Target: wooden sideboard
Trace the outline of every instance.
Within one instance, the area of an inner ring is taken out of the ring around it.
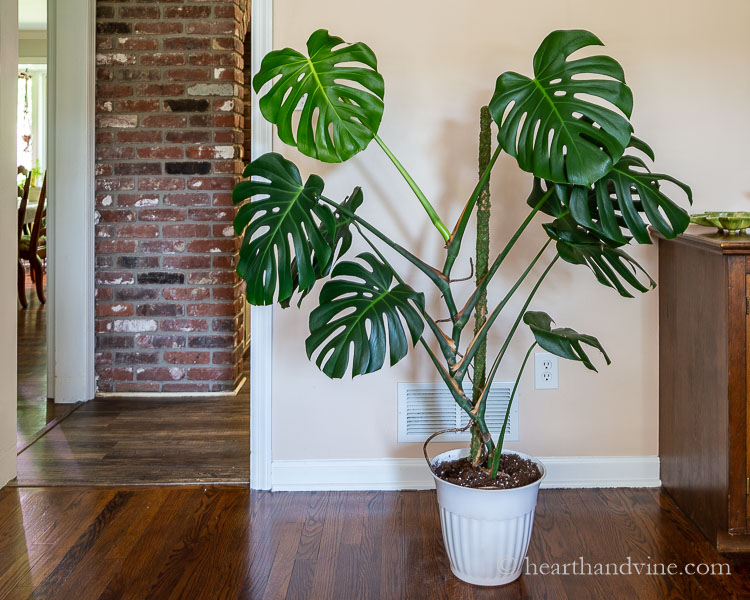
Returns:
[[[750,552],[750,538],[748,502],[750,489],[748,445],[748,390],[750,311],[750,236],[721,235],[708,229],[691,226],[686,233],[673,240],[659,239],[659,447],[662,486],[721,552]]]

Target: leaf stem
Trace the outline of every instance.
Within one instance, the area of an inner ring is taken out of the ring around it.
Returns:
[[[474,207],[483,189],[489,180],[492,169],[500,154],[502,149],[499,145],[494,152],[482,174],[478,183],[466,204],[456,224],[448,242],[448,250],[442,273],[449,277],[454,263],[459,253],[464,233]]]
[[[432,205],[411,176],[398,159],[377,134],[375,134],[374,139],[392,162],[408,184],[427,213],[431,221],[447,243],[450,240],[451,234],[440,218]]]
[[[535,341],[529,348],[524,358],[522,363],[511,393],[502,428],[492,457],[490,475],[492,479],[496,478],[501,457],[504,440],[512,404],[515,398],[517,389],[527,362],[532,351],[537,344]]]

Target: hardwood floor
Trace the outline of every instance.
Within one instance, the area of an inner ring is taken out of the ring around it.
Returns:
[[[17,430],[18,476],[10,486],[107,485],[123,485],[183,483],[248,483],[249,477],[249,383],[234,397],[163,399],[96,399],[80,405],[59,405],[47,401],[46,370],[46,309],[40,304],[27,279],[28,309],[18,311],[18,411]]]
[[[68,417],[25,450],[18,457],[18,477],[9,485],[26,486],[86,485],[125,485],[171,483],[247,483],[249,479],[249,391],[247,387],[235,397],[168,399],[96,399],[83,404]]]
[[[29,306],[26,310],[18,309],[17,337],[18,341],[17,346],[18,357],[17,370],[17,450],[19,451],[31,442],[50,422],[67,414],[71,406],[57,405],[47,400],[47,366],[46,337],[47,333],[46,318],[47,309],[37,299],[33,286],[27,276],[26,292]]]
[[[138,488],[6,488],[0,492],[0,598],[109,599],[181,598],[200,599],[389,599],[478,598],[717,599],[750,597],[750,567],[742,562],[731,563],[731,575],[527,575],[504,588],[482,588],[464,584],[453,577],[443,548],[434,492],[388,492],[252,493],[243,487],[142,487]],[[529,565],[572,563],[582,557],[588,564],[603,563],[675,563],[680,570],[690,563],[726,563],[662,491],[647,489],[610,489],[602,490],[542,490],[529,553]]]

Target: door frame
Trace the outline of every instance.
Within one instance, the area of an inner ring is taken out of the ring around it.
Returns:
[[[65,3],[64,10],[58,11],[57,0],[48,0],[48,188],[51,201],[48,205],[48,274],[47,278],[48,354],[48,395],[58,403],[71,403],[93,399],[95,391],[94,349],[95,183],[94,179],[95,105],[95,0],[79,0]]]
[[[273,398],[272,391],[273,369],[273,306],[252,306],[251,310],[250,377],[250,483],[251,489],[266,490],[271,489],[272,481],[272,416]],[[251,11],[251,74],[257,73],[262,59],[273,48],[273,0],[252,0]],[[273,149],[273,125],[263,118],[260,112],[257,93],[253,90],[251,104],[251,160]],[[261,91],[265,91],[271,84],[267,84]]]
[[[17,269],[17,208],[9,204],[7,196],[6,201],[0,204],[0,276],[5,283],[0,289],[0,335],[2,339],[0,346],[0,488],[16,476],[16,418],[17,312],[18,302],[15,281]],[[9,191],[15,189],[17,172],[16,141],[18,45],[18,2],[2,0],[0,4],[0,180],[3,190]]]
[[[94,167],[95,114],[95,0],[76,0],[67,6],[66,11],[58,12],[56,0],[48,0],[48,74],[49,78],[48,163],[52,185],[50,195],[57,199],[67,198],[66,210],[56,210],[61,201],[50,204],[50,275],[48,279],[48,314],[52,314],[53,326],[48,329],[48,395],[55,397],[56,402],[74,402],[93,398],[95,391],[94,355],[95,176]],[[251,307],[252,340],[250,354],[250,478],[252,489],[271,489],[272,444],[273,307]],[[258,71],[262,57],[273,48],[273,0],[254,0],[251,9],[252,74]],[[273,128],[260,114],[256,95],[253,91],[251,159],[273,149]],[[81,23],[87,23],[88,35],[80,37]],[[70,148],[81,148],[82,152],[69,152]],[[80,90],[87,91],[82,100]]]

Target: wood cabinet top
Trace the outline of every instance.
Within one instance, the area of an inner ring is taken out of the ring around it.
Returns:
[[[725,254],[731,254],[750,255],[750,235],[746,234],[735,235],[725,234],[720,234],[717,230],[695,225],[690,225],[685,233],[672,240],[668,240],[651,228],[651,235],[661,241],[669,241],[677,243],[687,244],[695,247],[699,247],[707,251]]]

